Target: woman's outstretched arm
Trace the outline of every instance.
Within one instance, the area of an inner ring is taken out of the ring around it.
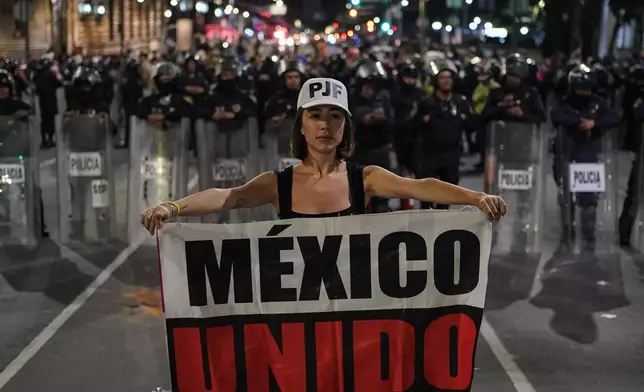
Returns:
[[[440,204],[471,205],[478,207],[492,219],[500,219],[506,212],[506,205],[501,197],[489,195],[483,192],[474,191],[432,178],[418,179],[412,179],[401,177],[378,166],[369,166],[364,169],[363,179],[365,186],[365,190],[368,197],[374,196],[392,198],[415,199],[427,202],[435,202]]]
[[[173,202],[148,208],[141,213],[140,218],[141,224],[153,235],[168,220],[178,216],[200,216],[227,211],[238,208],[248,208],[268,204],[277,205],[277,197],[276,174],[272,172],[266,172],[261,174],[242,186],[226,189],[213,188],[202,191]],[[179,206],[176,210],[174,204]]]

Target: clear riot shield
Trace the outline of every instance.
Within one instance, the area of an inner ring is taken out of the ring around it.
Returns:
[[[486,152],[486,165],[485,188],[486,193],[501,195],[509,207],[507,215],[496,225],[496,239],[492,251],[493,255],[514,253],[532,255],[540,258],[543,232],[544,199],[547,145],[547,133],[543,131],[539,125],[504,122],[494,122],[489,125]]]
[[[37,141],[32,133],[34,128],[27,122],[17,121],[10,116],[0,116],[0,244],[12,244],[35,245],[40,238],[42,231],[40,195],[39,184],[39,173],[37,149]]]
[[[561,209],[562,241],[575,254],[583,252],[592,253],[598,256],[617,255],[616,243],[617,231],[617,149],[616,140],[617,132],[613,130],[599,132],[594,129],[592,134],[582,134],[581,132],[558,128],[555,164],[559,189],[559,205]]]
[[[57,115],[56,135],[57,143],[58,202],[59,238],[61,242],[107,242],[118,238],[116,223],[115,186],[112,159],[113,141],[109,117],[104,114],[76,114],[68,117]]]
[[[221,131],[215,122],[199,120],[196,124],[197,149],[199,168],[200,189],[203,190],[214,187],[221,188],[230,188],[242,185],[260,173],[260,166],[261,160],[259,152],[259,140],[256,120],[252,118],[247,121],[244,127],[234,130]],[[220,214],[202,217],[202,223],[235,223],[261,220],[262,216],[260,210],[254,209],[242,209]]]
[[[288,167],[300,162],[297,158],[292,158],[289,154],[292,131],[294,124],[294,119],[287,118],[279,124],[275,125],[269,120],[266,126],[267,133],[264,136],[264,150],[262,166],[264,170],[268,171],[275,170],[283,170]]]
[[[128,238],[130,242],[135,241],[141,233],[145,232],[140,223],[139,214],[146,208],[157,205],[163,202],[182,198],[186,196],[188,187],[188,140],[190,128],[190,120],[184,118],[181,122],[168,124],[167,129],[132,116],[131,119],[129,180],[128,193]]]
[[[626,222],[620,221],[620,227],[622,223],[627,225],[631,224],[630,219],[634,219],[631,236],[633,247],[644,253],[644,125],[639,130],[640,133],[637,139],[638,150],[637,150],[632,170],[636,171],[630,173],[629,181],[628,185],[630,193],[626,195],[626,200],[624,204],[624,208],[630,209],[622,213]]]

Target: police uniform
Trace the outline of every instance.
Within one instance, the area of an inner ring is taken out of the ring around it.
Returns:
[[[16,99],[14,93],[15,86],[14,77],[6,70],[2,69],[0,72],[0,87],[4,87],[9,89],[9,93],[7,97],[3,99],[0,99],[0,116],[13,116],[22,121],[26,121],[31,111],[31,106],[19,99]],[[41,203],[40,210],[41,215],[40,220],[42,224],[41,231],[41,236],[46,239],[49,235],[44,224],[44,211],[42,203],[42,196],[40,202]]]
[[[602,149],[602,140],[606,133],[618,124],[620,119],[618,113],[611,109],[605,100],[598,96],[590,93],[594,85],[593,76],[589,69],[581,66],[572,70],[568,77],[569,92],[560,105],[552,109],[551,118],[554,126],[563,128],[558,132],[564,132],[565,137],[559,138],[555,146],[555,158],[554,165],[555,179],[560,186],[560,180],[565,176],[558,152],[563,150],[565,158],[569,161],[584,162],[597,162]],[[594,244],[595,238],[596,212],[598,200],[598,193],[580,193],[576,195],[577,204],[581,210],[581,235],[588,245]],[[570,241],[569,234],[574,236],[573,228],[568,226],[567,221],[574,221],[575,207],[571,200],[560,200],[560,206],[569,205],[569,210],[562,213],[569,214],[569,218],[563,215],[563,232],[562,241]],[[580,127],[583,119],[591,119],[595,121],[595,127],[589,131],[583,131]]]
[[[300,87],[305,80],[305,66],[300,61],[296,60],[284,61],[284,60],[280,63],[279,70],[279,75],[282,79],[282,88],[274,95],[270,98],[266,104],[265,111],[265,115],[268,121],[273,117],[284,115],[292,119],[295,118],[297,111],[297,100]],[[300,76],[300,86],[296,89],[289,89],[285,84],[285,78],[289,72],[298,72]]]
[[[250,93],[239,88],[238,83],[242,75],[241,65],[232,59],[228,59],[221,64],[221,73],[218,77],[218,82],[211,95],[204,103],[200,109],[200,113],[202,118],[214,121],[213,116],[217,113],[231,113],[235,116],[230,119],[217,119],[218,131],[227,131],[238,130],[244,127],[248,118],[256,115],[257,109],[257,105],[255,97]],[[225,79],[221,74],[226,73]],[[227,78],[232,74],[233,78]]]
[[[392,132],[395,125],[395,115],[390,100],[389,92],[383,88],[386,82],[386,74],[382,66],[372,60],[363,60],[355,70],[353,83],[355,90],[350,97],[350,106],[352,110],[355,127],[355,151],[351,159],[362,165],[376,165],[386,169],[390,169],[389,152],[389,145],[392,141]],[[385,212],[389,210],[387,200],[382,198],[373,198],[371,202],[372,212]],[[382,112],[385,116],[381,119],[375,119],[371,122],[365,122],[365,118],[377,111]],[[374,90],[373,96],[367,97],[361,92],[367,86]]]
[[[627,80],[627,89],[630,103],[635,98],[634,104],[624,113],[626,120],[626,135],[624,143],[624,148],[637,154],[637,158],[633,161],[630,172],[627,186],[626,195],[619,221],[619,238],[621,246],[630,246],[630,239],[634,222],[637,216],[638,210],[638,191],[643,185],[639,184],[638,173],[639,169],[638,165],[642,166],[641,148],[643,143],[642,136],[644,124],[644,69],[639,64],[631,67]]]
[[[23,111],[29,113],[32,107],[20,99],[16,99],[14,93],[15,86],[14,77],[6,70],[0,68],[0,86],[10,89],[9,96],[3,99],[0,99],[0,116],[12,116],[18,112]],[[27,116],[23,117],[26,119]]]
[[[398,71],[398,86],[392,97],[392,103],[395,115],[395,129],[393,133],[394,145],[398,162],[401,167],[411,173],[415,172],[416,166],[414,155],[416,140],[419,130],[419,124],[417,120],[418,107],[420,102],[427,98],[427,94],[420,88],[416,86],[421,73],[417,66],[413,62],[409,61],[400,65]],[[414,83],[409,84],[404,81],[406,77],[408,81],[414,79]]]
[[[522,122],[533,124],[542,124],[545,120],[545,111],[543,105],[537,90],[533,87],[527,85],[523,82],[529,75],[529,66],[526,60],[520,54],[514,54],[505,60],[505,65],[506,71],[501,81],[501,86],[490,90],[487,103],[483,112],[483,117],[486,122],[497,121]],[[520,78],[521,82],[517,85],[511,85],[507,80],[506,75],[512,75]],[[522,116],[517,116],[512,114],[507,110],[513,107],[519,107],[522,112]]]
[[[179,72],[176,66],[168,62],[158,63],[155,69],[153,78],[156,90],[155,93],[141,99],[137,111],[137,116],[142,119],[147,120],[150,115],[157,114],[163,115],[163,122],[165,126],[169,122],[178,122],[184,117],[189,117],[192,107],[193,100],[190,96],[183,93],[179,90],[178,81]]]
[[[71,92],[67,107],[67,112],[77,112],[80,114],[90,114],[97,113],[108,114],[110,110],[109,106],[102,93],[102,77],[96,69],[86,66],[82,66],[77,68],[72,79]]]
[[[439,74],[446,72],[450,72],[454,81],[457,77],[457,70],[454,64],[449,60],[437,60],[430,63],[435,92],[419,103],[419,108],[416,117],[419,128],[419,133],[416,145],[416,174],[418,178],[437,178],[448,183],[459,184],[460,174],[459,170],[461,153],[462,137],[465,131],[474,130],[476,125],[471,106],[464,96],[453,92],[454,86],[451,91],[443,91],[439,84]],[[421,207],[428,208],[446,209],[450,206],[423,202]],[[429,116],[428,122],[424,120]]]

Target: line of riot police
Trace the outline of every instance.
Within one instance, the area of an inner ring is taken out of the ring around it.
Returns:
[[[187,55],[181,67],[168,62],[157,63],[153,72],[154,92],[146,96],[147,86],[141,62],[131,57],[113,73],[100,59],[70,60],[61,73],[49,57],[42,57],[26,80],[14,77],[20,67],[10,60],[3,61],[9,74],[13,73],[13,86],[34,84],[38,102],[43,147],[53,146],[58,106],[56,92],[63,85],[67,110],[71,114],[110,113],[115,83],[120,110],[126,119],[135,116],[160,129],[166,129],[183,118],[190,119],[189,147],[197,152],[197,122],[201,120],[216,124],[218,132],[228,133],[244,128],[249,119],[257,118],[258,146],[267,148],[273,138],[278,159],[263,163],[266,169],[296,163],[288,158],[288,144],[294,123],[297,93],[305,78],[322,73],[344,81],[350,88],[350,103],[356,130],[356,152],[352,159],[362,164],[375,164],[415,177],[435,177],[456,184],[460,181],[460,166],[464,152],[479,153],[480,159],[475,169],[483,171],[492,182],[500,180],[499,164],[519,161],[524,158],[536,156],[534,143],[554,145],[554,174],[559,187],[565,187],[571,173],[563,174],[564,166],[604,159],[607,135],[614,135],[613,150],[617,149],[617,125],[623,120],[628,131],[624,139],[631,150],[639,152],[641,144],[642,99],[644,92],[644,69],[639,62],[620,68],[603,63],[587,65],[572,60],[557,74],[547,60],[540,69],[534,61],[516,53],[502,59],[476,56],[460,61],[438,51],[428,51],[395,64],[366,53],[349,63],[344,55],[335,55],[320,61],[298,57],[279,59],[253,57],[246,66],[235,57],[223,57],[213,73],[198,55]],[[634,162],[619,228],[621,243],[627,246],[637,213],[642,161],[640,154]],[[559,203],[572,211],[575,203],[582,209],[581,234],[588,243],[596,241],[592,233],[599,198],[592,191],[578,196],[560,196]],[[510,131],[509,140],[500,140],[500,122],[507,128],[535,125],[539,130],[537,136]],[[123,146],[128,146],[132,121],[126,120],[113,129],[124,129]],[[379,212],[390,210],[386,200],[373,200],[370,211]],[[574,237],[570,221],[564,221],[562,238]],[[552,133],[546,125],[547,111],[543,105],[550,101],[550,121],[557,131]],[[556,100],[547,100],[553,92]],[[623,110],[615,107],[621,101]]]

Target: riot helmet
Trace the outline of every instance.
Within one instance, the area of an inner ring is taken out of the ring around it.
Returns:
[[[596,63],[590,68],[594,74],[595,78],[595,91],[603,96],[607,95],[613,87],[614,81],[612,76],[609,70],[605,66],[600,63]]]
[[[37,64],[36,67],[38,71],[45,71],[50,70],[53,65],[53,60],[46,56],[44,56],[39,59]]]
[[[398,75],[402,90],[403,89],[415,88],[417,84],[420,73],[418,68],[411,59],[406,61],[398,66]]]
[[[187,53],[185,55],[183,64],[184,68],[188,73],[193,74],[201,71],[204,67],[201,55]]]
[[[12,99],[15,89],[15,81],[13,76],[8,70],[4,69],[0,69],[0,100],[8,99]]]
[[[242,77],[243,71],[242,65],[238,62],[236,58],[232,57],[226,57],[221,62],[218,76],[218,80],[217,89],[225,91],[232,91],[236,90],[239,84],[239,79]]]
[[[179,70],[177,66],[172,63],[168,62],[159,62],[155,67],[153,74],[153,80],[156,88],[160,95],[165,95],[172,94],[177,91],[177,78],[179,74]]]
[[[435,89],[439,89],[443,92],[447,93],[452,91],[458,75],[458,71],[453,61],[446,59],[434,60],[428,64],[428,70],[432,80],[432,84]]]
[[[7,70],[10,74],[15,75],[15,74],[19,67],[19,62],[14,58],[11,57],[3,59],[0,63],[0,68],[3,69]]]
[[[627,81],[630,87],[638,91],[642,94],[644,94],[644,65],[637,63],[628,68]]]
[[[328,73],[333,76],[337,76],[345,70],[346,66],[346,59],[344,54],[334,54],[328,58],[325,62],[325,67]]]
[[[295,90],[299,91],[304,80],[305,79],[306,71],[305,65],[299,60],[281,60],[278,69],[278,73],[282,78],[285,85],[286,89],[291,90]]]
[[[568,75],[568,81],[569,91],[571,95],[578,96],[590,96],[595,85],[595,79],[593,73],[590,68],[582,64],[570,71]]]
[[[382,89],[387,78],[387,74],[384,68],[380,62],[363,59],[354,71],[354,84],[358,90],[364,97],[369,98],[373,97]]]
[[[504,59],[502,66],[502,74],[507,80],[509,75],[512,81],[517,81],[517,84],[526,79],[529,75],[529,65],[527,61],[524,56],[518,53],[514,53]]]
[[[93,99],[98,97],[100,93],[100,87],[102,80],[100,73],[95,68],[84,66],[80,66],[75,72],[72,81],[72,87],[75,93],[82,99]]]

